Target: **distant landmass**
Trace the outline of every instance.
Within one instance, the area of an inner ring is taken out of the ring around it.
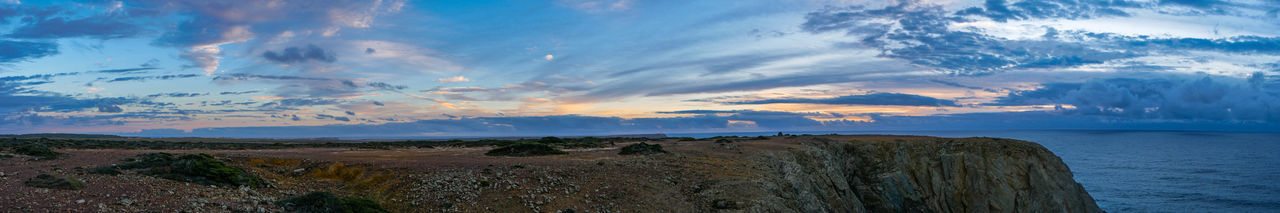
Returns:
[[[87,139],[94,138],[125,138],[125,137],[116,135],[100,134],[82,134],[60,133],[39,133],[35,134],[0,134],[0,138],[63,138],[68,139],[83,138]]]

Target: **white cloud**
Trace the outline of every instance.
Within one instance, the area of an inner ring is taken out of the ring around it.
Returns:
[[[446,78],[442,78],[438,79],[438,81],[443,83],[456,82],[467,82],[471,80],[462,76],[453,76],[455,77]]]

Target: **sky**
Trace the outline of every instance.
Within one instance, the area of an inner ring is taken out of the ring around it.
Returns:
[[[124,0],[56,1],[0,0],[0,134],[41,133],[98,133],[166,137],[422,137],[572,135],[777,131],[981,130],[1070,129],[1254,131],[1280,132],[1280,0],[1074,0],[1004,1],[918,0],[886,1],[813,0],[764,1],[568,0],[527,1],[277,0]]]

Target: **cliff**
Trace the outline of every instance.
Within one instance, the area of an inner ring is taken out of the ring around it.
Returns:
[[[802,212],[1101,212],[1090,195],[1074,180],[1069,169],[1057,156],[1038,144],[1023,141],[989,138],[948,139],[942,138],[917,137],[910,139],[837,141],[824,138],[803,142],[804,146],[766,154],[763,163],[771,175],[761,184],[767,193],[777,198],[763,197],[755,199],[761,203],[748,211],[769,212],[791,211]]]
[[[108,212],[233,210],[251,212],[277,212],[285,210],[276,202],[317,191],[344,197],[366,198],[397,212],[1102,212],[1087,192],[1073,180],[1071,171],[1057,156],[1036,143],[1006,139],[860,135],[855,136],[825,135],[821,136],[787,136],[691,140],[682,138],[648,139],[627,138],[579,140],[577,144],[555,139],[545,145],[564,149],[554,155],[514,157],[485,155],[498,147],[472,142],[435,141],[377,142],[269,144],[263,143],[182,143],[169,142],[117,141],[91,139],[7,140],[9,144],[46,143],[63,155],[51,160],[31,160],[34,156],[0,150],[0,171],[0,198],[0,211]],[[98,174],[93,170],[139,157],[151,152],[206,153],[229,166],[238,167],[270,187],[209,187],[176,179],[155,178],[132,170],[114,174]],[[23,181],[46,173],[83,181],[84,188],[76,190],[50,190],[23,185]],[[619,154],[628,146],[659,150],[630,155]],[[514,144],[537,143],[543,139],[528,139]],[[102,147],[131,145],[126,149]]]

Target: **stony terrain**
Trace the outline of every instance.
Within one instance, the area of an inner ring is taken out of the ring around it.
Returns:
[[[395,146],[389,147],[345,146],[232,149],[199,145],[180,149],[156,149],[88,148],[76,145],[55,146],[58,158],[43,160],[0,147],[0,198],[0,212],[123,212],[148,211],[231,212],[283,212],[280,201],[321,190],[342,196],[369,198],[394,212],[887,212],[1101,212],[1090,197],[1073,179],[1066,165],[1046,149],[1034,143],[1006,139],[976,138],[954,139],[928,137],[867,135],[863,136],[780,136],[760,138],[687,139],[673,138],[643,141],[661,146],[663,151],[619,156],[620,148],[640,142],[601,140],[598,146],[556,144],[566,153],[519,157],[486,155],[493,146]],[[180,153],[206,153],[263,180],[263,186],[225,186],[196,184],[149,176],[128,169],[117,175],[98,174],[88,171],[121,163],[140,154],[152,152]],[[43,173],[83,181],[84,187],[77,190],[32,187],[22,183]]]

